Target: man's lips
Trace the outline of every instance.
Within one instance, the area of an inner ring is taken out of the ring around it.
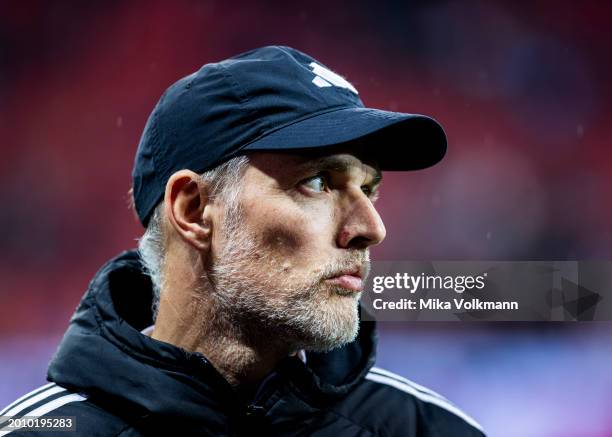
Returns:
[[[361,274],[359,270],[349,272],[343,272],[339,274],[332,277],[327,278],[326,281],[333,284],[337,285],[352,291],[359,292],[363,291],[363,282]]]

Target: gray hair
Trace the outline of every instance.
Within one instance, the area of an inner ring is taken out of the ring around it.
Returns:
[[[159,301],[164,279],[163,275],[165,255],[165,237],[162,226],[164,215],[163,201],[156,206],[145,232],[138,242],[138,250],[144,270],[151,278],[153,293],[152,311],[154,322],[157,316]],[[247,156],[238,156],[200,175],[202,181],[210,185],[212,196],[221,198],[229,205],[236,205],[240,187],[240,182],[245,169],[249,161]],[[225,217],[231,221],[233,217]]]

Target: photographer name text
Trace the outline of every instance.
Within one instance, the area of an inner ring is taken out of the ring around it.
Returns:
[[[519,310],[518,302],[514,301],[483,301],[479,299],[457,299],[455,298],[450,301],[446,301],[436,298],[424,298],[414,299],[404,298],[393,301],[386,301],[380,298],[373,300],[372,304],[374,309],[379,310],[451,310],[468,311],[491,310]]]

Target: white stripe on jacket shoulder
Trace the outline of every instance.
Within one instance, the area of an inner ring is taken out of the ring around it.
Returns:
[[[382,368],[377,367],[373,367],[366,376],[368,380],[390,386],[414,396],[422,401],[436,405],[456,415],[472,426],[484,433],[482,426],[475,420],[461,410],[451,402],[441,395],[427,388],[408,379]]]
[[[0,437],[2,437],[18,429],[14,428],[9,430],[2,429],[6,427],[9,418],[13,418],[26,417],[30,418],[43,416],[69,403],[86,400],[86,397],[78,394],[69,392],[64,388],[54,383],[48,383],[24,395],[0,411],[0,416],[3,416],[0,420]]]
[[[0,416],[4,415],[7,411],[26,399],[31,397],[56,385],[55,383],[48,383],[27,393],[16,400],[10,404],[0,411]]]

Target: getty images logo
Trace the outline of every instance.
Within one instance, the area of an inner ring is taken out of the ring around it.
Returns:
[[[336,86],[344,88],[349,90],[358,95],[358,92],[354,86],[344,78],[330,70],[315,62],[311,62],[309,65],[312,69],[316,76],[312,81],[315,85],[321,88],[326,87]]]

